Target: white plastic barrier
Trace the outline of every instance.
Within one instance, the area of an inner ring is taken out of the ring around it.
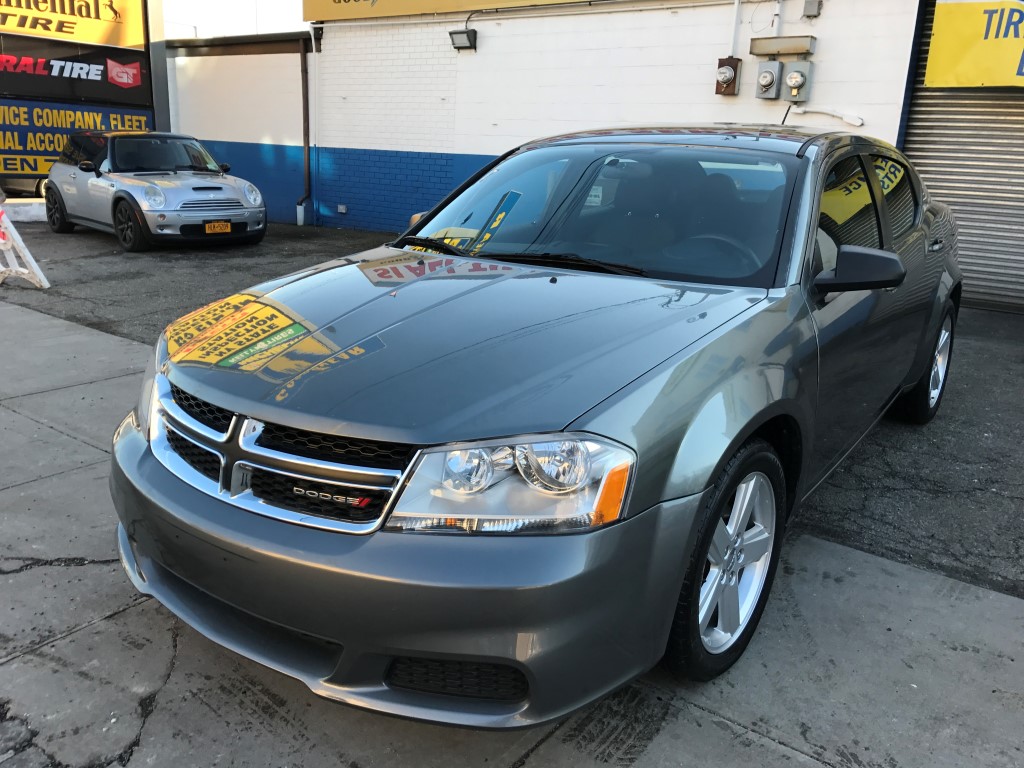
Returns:
[[[0,206],[0,248],[6,262],[6,267],[0,263],[0,285],[7,277],[20,277],[28,281],[37,287],[45,289],[50,287],[49,283],[15,228],[4,209]]]

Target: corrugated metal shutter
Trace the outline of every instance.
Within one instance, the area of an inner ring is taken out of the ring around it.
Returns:
[[[935,0],[929,0],[924,24],[918,70],[905,133],[904,150],[913,161],[933,196],[953,209],[960,231],[960,262],[965,275],[964,301],[976,305],[1024,311],[1024,89],[1001,88],[951,89],[924,88],[923,82],[934,13]]]

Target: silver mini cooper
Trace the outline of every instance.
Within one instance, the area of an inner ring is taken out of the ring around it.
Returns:
[[[69,233],[78,224],[115,234],[125,251],[141,251],[160,241],[179,239],[260,243],[267,230],[266,208],[261,193],[253,183],[228,175],[229,165],[217,165],[207,150],[194,138],[179,134],[148,132],[102,132],[89,131],[71,134],[59,158],[50,169],[46,190],[46,214],[49,227],[56,233]]]

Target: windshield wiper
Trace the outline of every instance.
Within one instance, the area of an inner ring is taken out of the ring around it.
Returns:
[[[405,245],[411,245],[430,249],[440,253],[466,258],[470,256],[467,252],[460,248],[444,241],[440,239],[410,235],[406,235],[389,244],[391,247],[400,248]]]
[[[573,253],[523,252],[515,253],[482,252],[477,255],[483,258],[488,258],[500,261],[510,261],[520,263],[527,263],[548,266],[585,266],[609,273],[634,276],[644,276],[648,273],[644,268],[600,260],[583,256]]]
[[[195,172],[201,172],[217,174],[221,174],[223,172],[219,169],[212,169],[206,166],[188,165],[177,165],[175,170],[187,170]]]

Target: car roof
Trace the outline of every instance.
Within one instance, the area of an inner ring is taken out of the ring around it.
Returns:
[[[715,123],[711,124],[684,126],[655,126],[621,127],[581,131],[552,136],[529,142],[524,148],[560,145],[587,144],[655,143],[731,147],[739,147],[802,156],[810,146],[830,147],[843,144],[886,145],[882,142],[846,131],[824,131],[820,129],[794,126],[755,124]]]
[[[105,131],[87,130],[74,132],[72,135],[95,137],[115,138],[120,137],[137,137],[142,136],[158,138],[193,139],[191,135],[169,132],[147,131]]]

